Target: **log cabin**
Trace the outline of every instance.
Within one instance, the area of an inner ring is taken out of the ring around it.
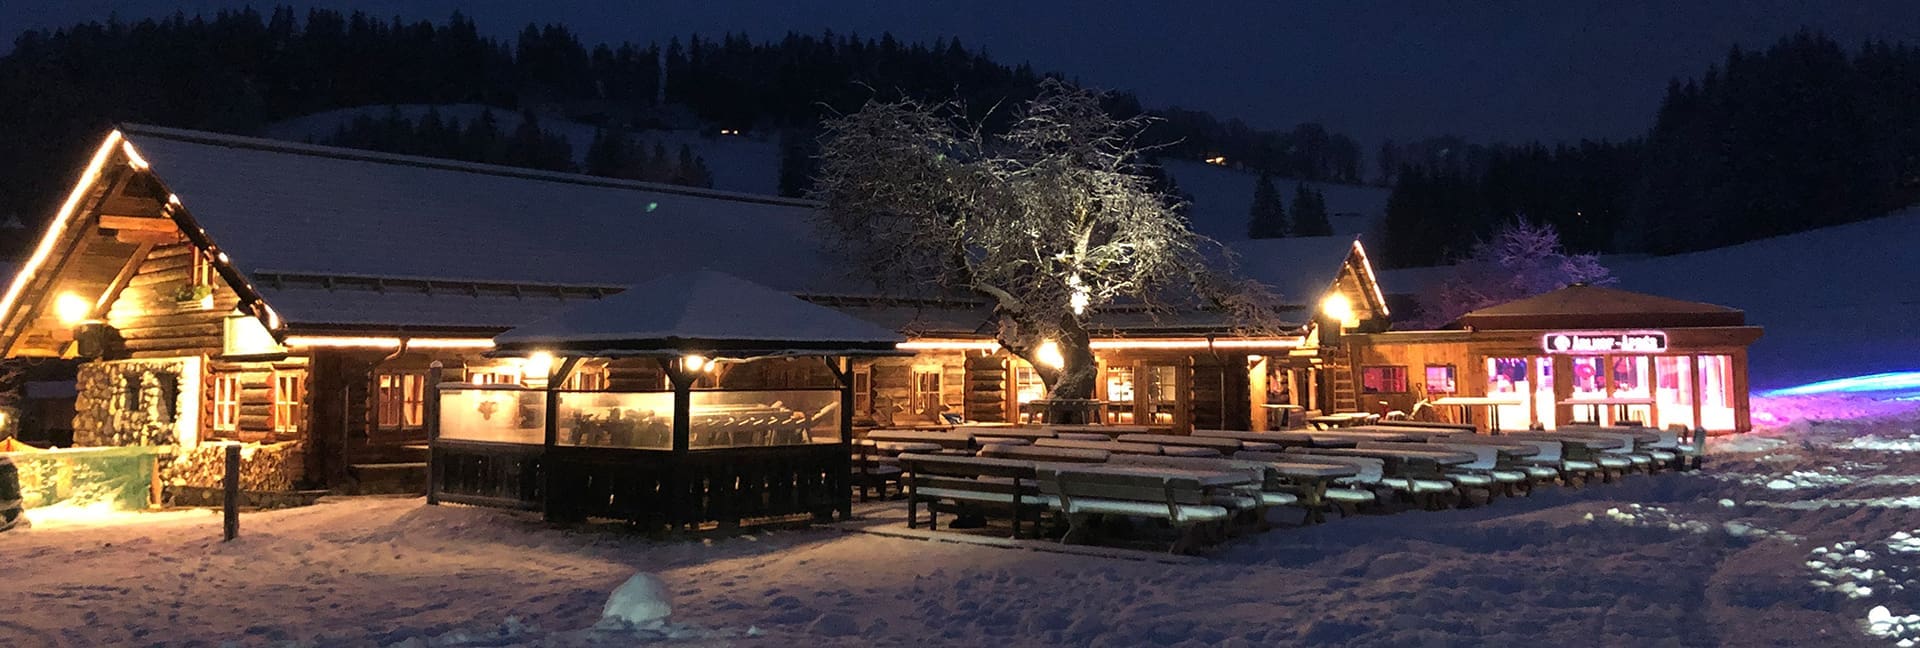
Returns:
[[[7,356],[79,359],[73,443],[83,446],[141,445],[191,447],[227,439],[272,448],[273,466],[257,483],[352,492],[417,491],[423,478],[428,365],[441,362],[444,381],[466,384],[520,383],[524,359],[486,357],[495,334],[648,279],[692,269],[722,270],[901,332],[912,357],[864,359],[853,368],[855,417],[866,426],[939,421],[944,413],[981,421],[1018,421],[1045,392],[1029,366],[998,348],[987,329],[988,304],[963,297],[886,296],[822,253],[809,217],[819,205],[808,201],[354,150],[130,124],[107,133],[0,301],[0,344]],[[1287,301],[1288,331],[1250,338],[1217,313],[1108,308],[1095,318],[1102,420],[1176,429],[1266,427],[1273,407],[1354,410],[1359,398],[1343,347],[1319,342],[1342,331],[1382,330],[1389,313],[1363,246],[1353,237],[1254,240],[1233,245],[1246,276],[1266,283]],[[668,378],[655,363],[616,359],[582,364],[568,377],[568,389],[631,389],[662,385]]]

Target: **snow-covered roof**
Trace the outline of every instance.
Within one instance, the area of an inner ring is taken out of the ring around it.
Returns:
[[[1458,323],[1479,330],[1498,330],[1564,328],[1605,328],[1723,326],[1741,326],[1745,324],[1744,313],[1737,309],[1705,303],[1687,301],[1599,286],[1575,285],[1543,294],[1473,311],[1461,317]]]
[[[810,220],[814,202],[355,150],[145,126],[127,126],[122,131],[167,187],[243,273],[269,267],[280,271],[568,284],[629,284],[687,268],[721,268],[768,285],[791,291],[837,288],[814,242]],[[304,314],[281,308],[283,314],[298,322]]]
[[[809,295],[875,295],[873,280],[848,274],[824,253],[811,219],[815,202],[173,129],[136,125],[123,127],[124,136],[190,216],[288,324],[307,328],[395,326],[505,329],[550,313],[554,306],[602,296],[575,292],[463,290],[461,284],[586,288],[626,286],[690,269],[717,269],[786,293]],[[1353,238],[1338,236],[1234,242],[1246,275],[1274,287],[1290,304],[1314,304],[1338,275]],[[862,307],[856,315],[904,331],[950,334],[979,331],[989,312],[983,305],[930,308]],[[1136,324],[1149,329],[1219,329],[1226,325],[1206,313],[1176,313]],[[282,276],[403,279],[429,288],[390,289],[363,281],[280,283]]]
[[[758,352],[777,351],[775,347],[803,349],[889,349],[906,338],[893,330],[725,273],[705,270],[659,277],[602,300],[579,304],[494,337],[495,343],[504,349],[554,346],[566,349],[648,351],[662,350],[709,351],[744,348]]]
[[[1283,303],[1310,306],[1318,303],[1338,277],[1348,256],[1352,254],[1357,237],[1352,235],[1337,235],[1324,237],[1296,237],[1243,240],[1225,244],[1226,248],[1236,255],[1240,273],[1247,278],[1262,282],[1279,293]]]

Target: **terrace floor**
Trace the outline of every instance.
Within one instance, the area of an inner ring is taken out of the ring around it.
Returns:
[[[1719,441],[1704,472],[1645,476],[1579,490],[1551,489],[1477,509],[1365,516],[1238,539],[1200,561],[1139,560],[1140,555],[905,538],[880,503],[868,534],[831,527],[662,543],[610,528],[552,529],[527,515],[467,507],[427,507],[420,498],[330,498],[312,507],[247,514],[238,541],[220,543],[218,517],[198,511],[60,519],[42,514],[37,527],[0,534],[0,645],[535,646],[627,645],[671,635],[679,645],[797,646],[1070,645],[1260,646],[1285,645],[1889,645],[1920,634],[1920,616],[1907,634],[1902,616],[1920,610],[1920,497],[1909,496],[1920,474],[1920,413],[1910,411],[1866,421],[1797,423],[1769,433]],[[610,593],[637,570],[656,574],[673,592],[672,626],[647,630],[592,630]]]

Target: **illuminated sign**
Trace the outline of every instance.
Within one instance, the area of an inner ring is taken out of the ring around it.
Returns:
[[[1542,347],[1545,352],[1556,354],[1621,353],[1664,353],[1668,348],[1668,339],[1666,333],[1659,331],[1600,332],[1591,331],[1549,332],[1542,337]]]

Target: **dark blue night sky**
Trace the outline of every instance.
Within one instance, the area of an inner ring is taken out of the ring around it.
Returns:
[[[362,0],[321,5],[413,19],[441,19],[460,8],[499,36],[532,22],[565,22],[590,41],[657,40],[694,33],[744,32],[767,39],[789,31],[890,32],[911,41],[954,35],[1006,62],[1025,60],[1099,86],[1135,89],[1148,105],[1195,107],[1272,128],[1316,120],[1371,144],[1385,137],[1405,138],[1451,133],[1479,140],[1619,138],[1637,135],[1647,127],[1669,77],[1697,75],[1735,44],[1759,48],[1805,25],[1851,45],[1869,37],[1920,42],[1920,6],[1898,0],[1811,2],[1755,1],[1480,3],[1219,2],[1185,3],[1114,0],[1102,2],[754,2],[711,0],[680,2],[466,0]],[[116,12],[124,19],[243,6],[246,2],[143,0],[8,1],[0,4],[0,33],[102,18]]]

